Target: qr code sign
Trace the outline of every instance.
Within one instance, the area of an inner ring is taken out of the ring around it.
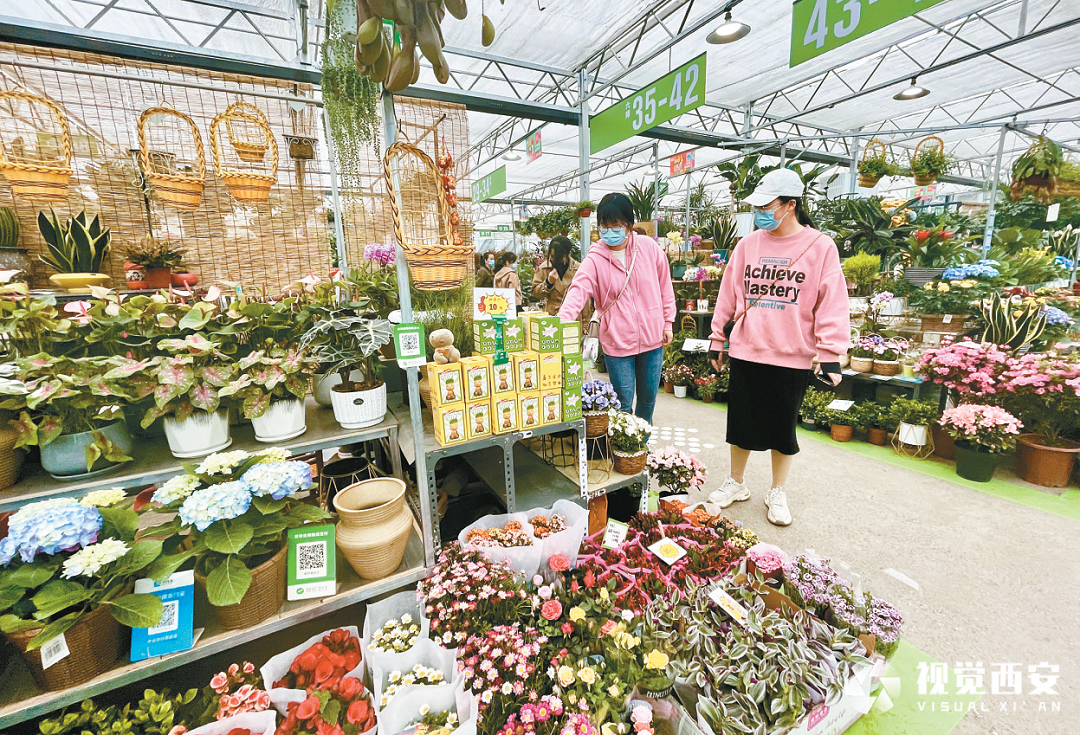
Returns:
[[[420,346],[419,335],[415,333],[405,333],[400,335],[401,349],[402,355],[409,356],[415,355],[420,353]]]
[[[296,545],[297,556],[296,579],[305,579],[322,577],[328,575],[327,560],[327,543],[323,541],[300,543]]]
[[[178,628],[179,600],[163,601],[163,610],[161,619],[157,625],[149,629],[148,633],[152,636],[157,634],[171,632]]]

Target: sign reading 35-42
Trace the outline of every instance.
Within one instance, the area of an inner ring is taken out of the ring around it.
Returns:
[[[792,43],[789,66],[795,66],[941,2],[945,0],[796,0],[793,7]]]

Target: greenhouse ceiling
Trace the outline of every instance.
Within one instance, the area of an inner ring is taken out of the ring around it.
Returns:
[[[483,7],[499,32],[492,47],[481,46],[480,3],[472,0],[468,19],[443,23],[452,75],[448,85],[439,85],[428,67],[408,94],[457,100],[470,107],[471,166],[479,176],[502,164],[507,149],[522,153],[527,135],[541,129],[544,156],[529,164],[523,159],[508,164],[508,198],[577,201],[581,161],[576,123],[582,104],[593,115],[705,51],[708,55],[705,105],[649,132],[602,150],[588,158],[594,192],[608,191],[652,173],[654,155],[666,173],[666,157],[695,146],[697,168],[755,150],[811,162],[847,162],[873,136],[888,143],[902,163],[920,139],[933,132],[962,163],[956,180],[972,183],[990,178],[1000,143],[1007,161],[1029,145],[1029,137],[1001,127],[1009,122],[1075,147],[1080,134],[1080,0],[946,0],[792,68],[789,64],[792,6],[788,0],[635,0],[488,0]],[[182,62],[317,82],[325,0],[0,0],[0,30],[7,38],[103,50],[163,60],[163,51]],[[705,39],[728,11],[753,30],[735,44],[709,45]],[[893,100],[914,76],[931,94],[916,100]],[[720,183],[710,173],[694,180]]]

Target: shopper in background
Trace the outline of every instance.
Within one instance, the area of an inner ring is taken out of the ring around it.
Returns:
[[[497,261],[498,267],[494,277],[494,288],[514,289],[516,297],[516,303],[519,307],[523,303],[520,280],[516,271],[517,267],[517,256],[511,251],[506,251],[500,255]]]
[[[659,384],[662,364],[662,347],[670,342],[676,310],[668,260],[655,240],[631,231],[635,220],[633,205],[624,194],[612,193],[603,197],[597,210],[601,244],[591,248],[566,293],[558,315],[563,319],[576,319],[590,297],[594,300],[597,312],[592,322],[599,320],[599,337],[612,383],[624,408],[651,422]]]
[[[533,297],[541,301],[546,312],[554,316],[558,314],[567,292],[581,264],[570,255],[575,244],[565,236],[556,236],[550,240],[547,252],[547,258],[537,267],[532,280],[531,290]],[[587,305],[582,314],[582,319],[588,319],[593,309]]]
[[[494,268],[496,260],[495,253],[491,252],[476,254],[476,264],[475,287],[486,288],[493,287],[494,279]]]
[[[817,372],[834,386],[841,382],[840,359],[849,347],[849,311],[846,284],[834,240],[815,229],[803,203],[804,187],[799,174],[786,168],[767,173],[746,201],[754,207],[754,222],[758,229],[740,241],[733,252],[723,278],[712,323],[712,367],[721,370],[724,341],[729,343],[729,380],[726,442],[730,445],[731,471],[721,488],[708,497],[722,508],[751,497],[750,489],[744,484],[744,473],[751,451],[771,451],[773,485],[764,498],[769,522],[787,526],[793,521],[784,491],[794,455],[799,451],[796,435],[798,413],[811,376],[814,359],[818,361]]]

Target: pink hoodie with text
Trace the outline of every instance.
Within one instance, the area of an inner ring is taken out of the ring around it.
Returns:
[[[712,324],[712,349],[720,352],[726,339],[730,341],[729,354],[739,360],[799,369],[810,369],[815,355],[820,363],[835,363],[848,350],[850,338],[848,293],[836,245],[830,237],[806,226],[799,233],[786,237],[777,237],[759,229],[741,240],[735,248],[723,277]],[[761,297],[729,335],[724,335],[724,325]],[[792,265],[816,237],[816,242]]]
[[[601,320],[599,338],[605,354],[618,357],[640,354],[663,346],[663,331],[672,327],[676,314],[674,294],[667,257],[654,239],[631,232],[626,249],[626,267],[614,257],[606,245],[598,243],[591,247],[567,291],[559,313],[561,319],[576,320],[590,297],[594,299],[596,311],[602,314],[622,290],[631,262],[635,263],[625,292]]]

